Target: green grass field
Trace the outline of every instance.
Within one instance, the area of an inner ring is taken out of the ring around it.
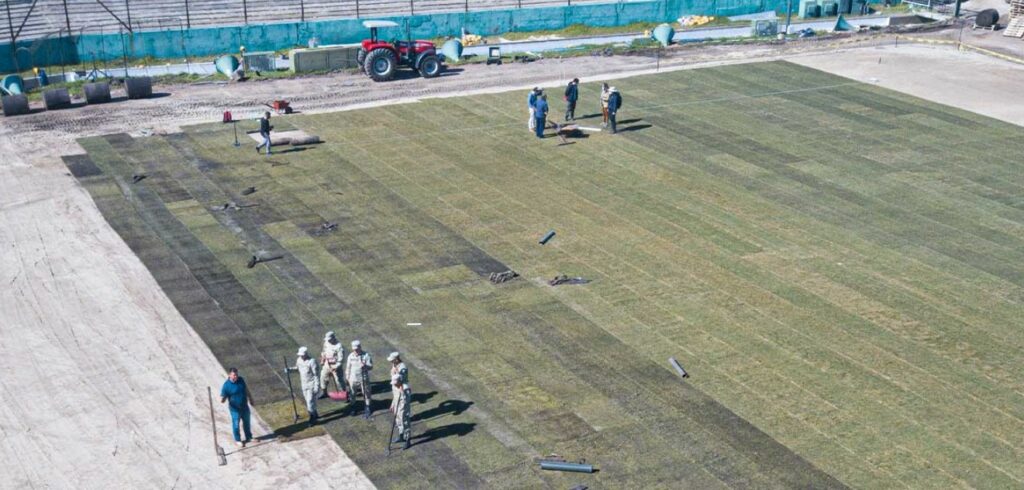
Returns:
[[[268,157],[256,156],[248,139],[236,150],[229,124],[188,127],[183,134],[134,139],[121,135],[84,139],[85,156],[67,158],[69,166],[106,216],[225,366],[238,366],[249,380],[262,413],[286,436],[310,435],[291,424],[290,401],[279,369],[299,344],[318,352],[323,333],[331,328],[345,341],[359,337],[378,359],[376,418],[369,423],[341,405],[325,404],[326,429],[377,485],[390,488],[567,488],[580,483],[596,488],[836,487],[1005,488],[1024,486],[1024,328],[1024,145],[1020,128],[783,62],[684,71],[615,81],[626,97],[619,136],[593,133],[566,146],[528,134],[523,92],[443,99],[364,110],[274,119],[277,130],[295,127],[322,136],[326,144]],[[385,458],[388,394],[384,356],[394,348],[407,354],[415,394],[415,448]],[[597,465],[596,475],[541,472],[533,459],[553,453]],[[579,114],[596,112],[597,84],[584,84]],[[589,278],[589,284],[549,287],[544,281],[560,274]],[[523,277],[495,286],[486,275],[508,267]],[[285,257],[250,269],[245,264],[254,252]],[[693,377],[680,380],[666,361],[678,358]],[[214,210],[227,201],[259,205],[235,211]],[[324,220],[340,224],[335,233],[313,233]],[[545,247],[536,242],[550,228],[559,234]],[[581,124],[599,126],[599,115]],[[132,185],[136,172],[149,177]]]

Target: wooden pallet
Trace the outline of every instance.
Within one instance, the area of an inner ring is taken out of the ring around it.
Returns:
[[[1019,16],[1011,19],[1008,24],[1003,33],[1004,36],[1011,37],[1019,38],[1024,37],[1024,16]]]

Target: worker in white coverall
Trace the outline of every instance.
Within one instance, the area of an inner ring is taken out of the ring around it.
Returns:
[[[352,351],[348,354],[345,371],[349,388],[349,401],[352,402],[357,394],[362,395],[364,399],[364,417],[370,418],[372,398],[370,382],[370,372],[373,366],[371,353],[363,351],[359,340],[354,340],[351,344]]]
[[[301,390],[306,403],[306,407],[309,414],[309,423],[311,427],[316,424],[319,417],[317,410],[316,404],[320,386],[316,360],[309,356],[307,348],[303,346],[298,349],[295,367],[290,369],[298,371],[301,383]]]
[[[400,375],[403,383],[408,383],[408,371],[406,365],[402,360],[399,352],[391,352],[387,358],[387,359],[391,364],[391,369],[390,376]],[[399,390],[392,385],[392,396],[393,400],[398,398]]]
[[[336,337],[334,331],[328,331],[325,336],[321,354],[321,360],[320,387],[321,393],[320,398],[327,398],[327,388],[329,381],[333,378],[338,391],[345,391],[345,386],[341,380],[344,379],[343,370],[343,366],[345,353],[342,344]]]
[[[411,445],[411,388],[407,380],[404,380],[402,374],[394,374],[391,378],[391,383],[393,392],[397,392],[398,396],[393,399],[390,410],[394,414],[395,420],[395,428],[397,433],[391,443],[404,442],[403,449],[408,449]]]

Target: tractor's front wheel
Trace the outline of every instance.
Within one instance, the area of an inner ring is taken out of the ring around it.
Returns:
[[[441,65],[437,56],[433,55],[428,55],[420,60],[419,73],[425,78],[432,78],[438,76],[441,71]]]
[[[391,80],[394,77],[397,63],[397,59],[393,51],[386,48],[378,48],[369,52],[366,56],[364,62],[364,70],[373,80],[378,82]]]

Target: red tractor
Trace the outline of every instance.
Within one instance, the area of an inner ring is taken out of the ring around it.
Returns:
[[[363,40],[357,54],[357,60],[363,71],[375,81],[387,81],[393,79],[398,66],[405,66],[417,71],[425,78],[437,77],[443,69],[440,59],[437,54],[434,43],[420,40],[394,41],[389,43],[378,39],[377,28],[400,27],[397,23],[390,21],[364,21],[362,25],[370,29],[371,35],[370,39]]]

